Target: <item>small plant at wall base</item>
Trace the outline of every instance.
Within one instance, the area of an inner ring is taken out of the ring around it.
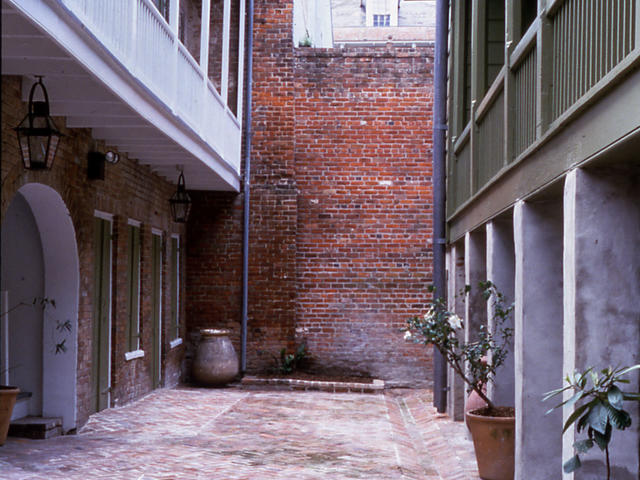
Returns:
[[[307,358],[307,353],[306,344],[302,343],[296,350],[295,353],[287,353],[287,349],[282,348],[280,352],[280,356],[278,360],[278,371],[282,374],[289,374],[299,369],[304,363]]]
[[[447,310],[445,300],[440,297],[430,301],[428,311],[424,315],[410,318],[405,329],[405,339],[427,345],[432,344],[443,356],[455,372],[468,385],[468,391],[475,391],[488,405],[487,416],[501,416],[505,414],[504,408],[497,408],[485,392],[483,387],[493,380],[497,370],[504,362],[508,353],[508,347],[513,331],[505,325],[513,310],[513,304],[507,306],[503,295],[491,281],[479,283],[485,301],[493,300],[494,318],[493,317],[494,333],[484,325],[480,325],[478,340],[473,342],[464,342],[459,340],[457,333],[464,328],[463,320],[454,312]],[[469,285],[459,294],[465,296],[472,290]],[[506,415],[513,414],[511,408]]]
[[[547,414],[558,408],[575,406],[580,404],[568,418],[564,425],[563,434],[568,430],[570,426],[577,422],[577,432],[580,433],[586,429],[587,438],[573,443],[576,454],[565,463],[563,468],[565,473],[570,473],[580,468],[581,464],[579,455],[587,452],[596,445],[605,452],[607,476],[607,480],[611,478],[610,454],[609,447],[614,429],[623,430],[631,426],[631,416],[624,408],[624,401],[631,401],[640,402],[640,393],[634,392],[623,392],[617,384],[628,384],[629,380],[622,377],[632,371],[640,369],[640,364],[632,366],[613,369],[611,366],[598,372],[592,367],[581,373],[577,372],[564,378],[568,386],[547,393],[543,400],[547,400],[568,391],[575,392],[570,398],[549,410]]]

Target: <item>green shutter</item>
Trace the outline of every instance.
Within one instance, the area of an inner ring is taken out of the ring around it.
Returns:
[[[162,285],[162,240],[160,235],[152,234],[152,311],[153,333],[152,360],[152,380],[153,388],[158,388],[161,383],[161,354],[162,318],[161,301],[162,295],[161,291]]]
[[[179,266],[179,239],[175,237],[171,237],[171,280],[170,284],[171,292],[171,315],[173,330],[173,339],[180,338],[179,290],[180,283],[179,278],[180,271]]]
[[[94,297],[92,375],[92,392],[94,401],[93,406],[97,412],[108,407],[109,395],[110,353],[110,334],[111,322],[110,315],[111,293],[111,221],[98,218],[94,218]]]
[[[128,232],[128,323],[127,329],[128,347],[128,351],[134,351],[140,349],[140,254],[140,228],[137,226],[129,225]]]

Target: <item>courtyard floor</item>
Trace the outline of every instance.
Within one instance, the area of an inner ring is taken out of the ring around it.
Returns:
[[[106,410],[93,416],[78,434],[43,440],[10,438],[0,449],[0,476],[1,480],[28,479],[121,479],[126,480],[179,479],[246,480],[365,479],[478,480],[472,446],[463,424],[437,414],[431,405],[431,393],[427,390],[388,390],[376,394],[336,393],[247,388],[203,389],[180,387],[173,389],[158,390],[127,406]]]

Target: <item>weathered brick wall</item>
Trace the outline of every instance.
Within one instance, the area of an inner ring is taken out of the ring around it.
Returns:
[[[307,341],[315,369],[375,375],[399,384],[414,383],[430,376],[430,357],[425,348],[405,343],[399,330],[408,316],[423,311],[431,278],[431,102],[432,52],[430,48],[379,48],[336,50],[294,49],[292,42],[292,14],[290,2],[256,1],[254,43],[253,124],[250,233],[248,364],[250,373],[269,368],[281,347],[292,349],[302,340]],[[239,349],[241,270],[242,193],[238,197],[198,192],[189,229],[189,291],[196,293],[188,305],[190,327],[223,326],[231,328]]]
[[[78,424],[82,425],[92,411],[91,384],[94,278],[94,256],[93,219],[95,210],[113,214],[112,345],[112,404],[117,405],[126,403],[150,391],[152,387],[150,375],[152,326],[149,299],[151,295],[151,227],[163,230],[163,332],[162,353],[164,385],[169,386],[178,383],[180,372],[180,361],[184,347],[169,349],[170,333],[169,255],[168,240],[171,234],[180,234],[184,243],[185,228],[171,221],[168,200],[176,188],[123,154],[118,165],[106,165],[105,180],[88,180],[86,157],[94,142],[88,129],[67,129],[64,118],[55,119],[65,135],[62,141],[52,170],[43,172],[24,171],[13,127],[19,123],[26,113],[27,106],[20,99],[20,77],[2,76],[2,191],[1,212],[5,213],[16,193],[23,185],[32,182],[48,185],[59,193],[70,213],[76,234],[80,271],[80,284],[78,330],[78,370],[77,374]],[[142,348],[146,354],[144,358],[126,361],[123,354],[127,351],[126,329],[128,320],[126,271],[127,267],[127,222],[129,218],[142,221],[141,324]],[[98,141],[98,148],[105,147]]]
[[[406,344],[399,331],[408,317],[424,309],[432,272],[432,252],[429,244],[432,235],[431,136],[432,48],[377,47],[339,50],[298,49],[296,55],[295,153],[298,196],[297,268],[297,324],[319,369],[363,372],[399,383],[410,383],[425,372],[430,366],[424,348]]]
[[[249,311],[248,366],[253,369],[272,363],[272,357],[280,348],[291,346],[294,339],[296,301],[296,274],[297,188],[295,178],[294,145],[294,60],[292,42],[293,2],[266,0],[256,2],[254,24],[253,119],[251,209],[250,225],[251,231],[249,267],[250,305]]]

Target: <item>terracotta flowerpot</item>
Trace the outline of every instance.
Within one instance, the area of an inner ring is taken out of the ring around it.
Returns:
[[[204,329],[200,331],[201,335],[201,341],[197,350],[192,368],[192,373],[194,380],[200,384],[210,386],[222,386],[232,381],[237,375],[239,371],[239,361],[235,350],[228,336],[229,330],[222,330]]]
[[[472,411],[465,412],[465,419],[472,436],[475,451],[479,474],[483,480],[513,480],[514,474],[515,417],[493,417],[478,415]]]
[[[10,386],[0,386],[0,445],[4,445],[7,437],[12,413],[18,393],[20,392],[19,388]]]
[[[468,397],[467,396],[467,401],[465,405],[465,413],[471,411],[486,407],[487,403],[477,394],[475,390],[472,390]],[[483,389],[483,393],[486,393],[486,389]],[[466,422],[468,429],[469,427],[468,422]],[[465,419],[466,421],[466,416]]]

